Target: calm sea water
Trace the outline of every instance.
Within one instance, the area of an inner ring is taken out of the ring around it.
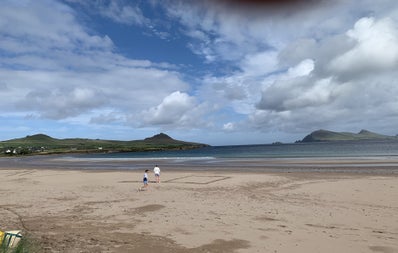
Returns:
[[[216,146],[190,150],[146,152],[109,153],[56,155],[7,158],[0,158],[0,167],[51,169],[104,169],[137,170],[152,169],[155,164],[159,164],[163,171],[173,169],[192,170],[271,171],[283,172],[300,171],[310,171],[389,174],[398,175],[398,142],[380,141],[362,142],[310,143],[271,145]]]
[[[359,142],[347,142],[325,143],[302,143],[292,144],[270,145],[248,145],[226,146],[214,146],[191,150],[166,151],[144,152],[110,153],[79,155],[82,158],[111,158],[115,159],[132,158],[141,158],[145,159],[152,158],[195,158],[197,159],[218,158],[304,158],[335,157],[369,157],[398,156],[398,142],[384,141],[376,141],[368,142],[363,141]]]

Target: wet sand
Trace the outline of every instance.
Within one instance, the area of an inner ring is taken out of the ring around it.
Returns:
[[[161,184],[150,182],[148,190],[139,192],[143,171],[43,169],[19,167],[8,167],[3,164],[0,170],[0,229],[7,230],[20,229],[41,244],[42,252],[274,252],[378,252],[390,253],[398,252],[398,177],[393,174],[308,172],[299,171],[279,172],[242,172],[212,169],[187,170],[183,167],[172,170],[162,167]],[[154,180],[153,172],[149,180]]]

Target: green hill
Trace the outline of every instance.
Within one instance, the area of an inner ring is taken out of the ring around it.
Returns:
[[[13,139],[0,142],[0,154],[10,154],[8,155],[19,154],[23,155],[28,154],[49,154],[60,153],[99,152],[123,152],[148,151],[192,149],[207,146],[207,144],[198,143],[176,140],[163,133],[161,133],[142,140],[122,141],[114,140],[89,139],[78,138],[56,139],[44,134],[38,134],[21,138]]]
[[[366,130],[362,130],[358,133],[342,132],[336,132],[325,130],[317,130],[306,136],[305,137],[301,142],[319,142],[342,141],[349,141],[372,140],[398,140],[397,136],[391,136],[374,133]]]

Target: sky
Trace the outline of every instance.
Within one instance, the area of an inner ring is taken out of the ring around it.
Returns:
[[[0,141],[41,133],[57,138],[86,138],[120,140],[138,140],[163,132],[176,139],[218,145],[261,144],[276,142],[291,143],[318,129],[351,132],[358,132],[362,129],[389,135],[398,135],[398,0],[311,0],[257,1],[124,0],[0,0]]]

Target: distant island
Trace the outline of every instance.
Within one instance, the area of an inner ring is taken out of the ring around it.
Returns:
[[[206,144],[176,140],[164,133],[160,133],[148,138],[141,140],[124,141],[114,140],[90,139],[77,138],[57,139],[44,134],[38,134],[4,141],[0,141],[0,155],[22,155],[45,154],[79,153],[117,152],[159,151],[164,150],[178,150],[193,149],[208,146],[210,146]]]
[[[358,133],[342,132],[335,132],[321,129],[313,132],[310,134],[304,137],[301,141],[297,141],[297,143],[316,142],[321,142],[344,141],[360,141],[369,140],[367,141],[374,140],[372,141],[381,140],[394,140],[398,141],[398,136],[391,136],[379,134],[366,130],[362,130]]]

